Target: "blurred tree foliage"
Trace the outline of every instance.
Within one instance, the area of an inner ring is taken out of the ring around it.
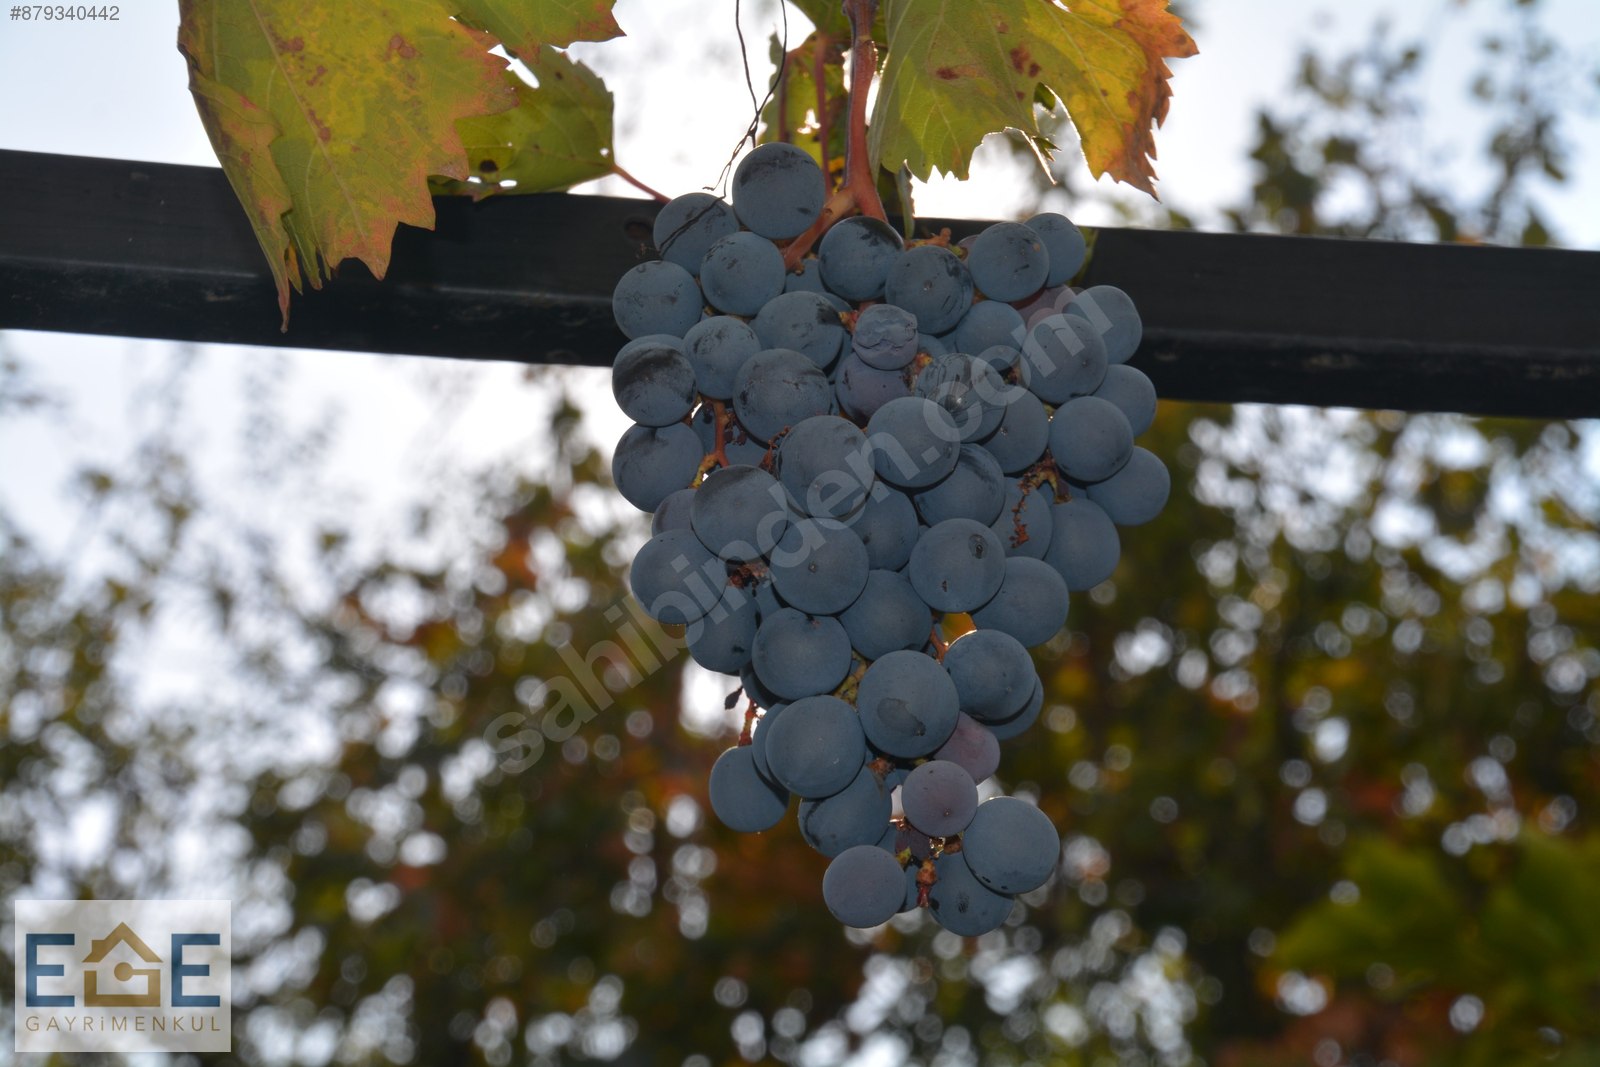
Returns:
[[[704,776],[739,721],[665,633],[628,608],[620,575],[644,528],[607,494],[605,466],[565,398],[554,405],[547,458],[493,469],[423,503],[391,552],[361,551],[359,519],[327,526],[296,556],[271,514],[223,514],[196,492],[173,383],[151,391],[151,429],[139,454],[76,482],[83,540],[52,559],[0,514],[0,889],[6,896],[222,893],[235,898],[240,1063],[837,1063],[855,1049],[926,1063],[1506,1064],[1600,1059],[1600,759],[1600,511],[1595,426],[1165,403],[1149,444],[1175,470],[1173,503],[1157,522],[1128,534],[1116,578],[1075,601],[1069,631],[1037,655],[1051,697],[1040,727],[1005,753],[1003,785],[1036,796],[1065,832],[1062,872],[999,932],[966,944],[911,916],[873,936],[842,933],[820,904],[821,861],[788,825],[761,837],[731,835],[707,816]],[[1258,119],[1257,183],[1227,216],[1238,229],[1543,244],[1560,237],[1538,208],[1535,182],[1563,179],[1562,120],[1572,102],[1548,73],[1569,60],[1526,2],[1481,59],[1490,183],[1473,193],[1406,156],[1426,49],[1380,34],[1353,56],[1306,55],[1293,93]],[[225,685],[148,690],[142,653],[172,626],[207,635]],[[318,482],[321,441],[287,438],[264,417],[250,424],[260,480]],[[0,418],[47,404],[15,362],[0,364]],[[544,371],[529,395],[560,396],[588,380]]]

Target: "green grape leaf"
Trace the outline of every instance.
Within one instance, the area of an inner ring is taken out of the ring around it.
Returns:
[[[1192,56],[1198,50],[1177,17],[1167,10],[1167,0],[1074,0],[1069,10],[1052,0],[885,0],[887,54],[868,141],[874,161],[893,170],[903,162],[923,180],[938,170],[966,179],[972,151],[990,134],[1011,128],[1020,131],[1046,156],[1034,107],[1042,86],[1061,99],[1079,133],[1086,159],[1095,177],[1104,173],[1154,195],[1154,127],[1165,118],[1171,95],[1167,58]]]
[[[612,137],[613,96],[593,71],[551,47],[537,49],[527,65],[540,84],[533,88],[512,74],[506,76],[517,94],[518,106],[508,111],[460,120],[457,124],[471,172],[480,182],[435,179],[435,191],[481,197],[513,190],[518,193],[554,191],[609,174],[614,168]],[[514,188],[501,184],[513,180]]]
[[[518,102],[504,75],[506,61],[488,51],[495,40],[450,18],[448,8],[428,3],[388,6],[259,0],[233,5],[180,0],[179,45],[189,64],[192,94],[228,177],[246,209],[272,265],[286,326],[289,286],[299,288],[301,271],[314,287],[346,258],[360,258],[378,278],[386,273],[396,224],[432,228],[434,219],[428,176],[467,177],[466,159],[456,124],[460,120],[506,110]]]
[[[498,38],[512,54],[531,66],[543,46],[563,47],[576,41],[603,41],[624,35],[611,12],[616,0],[453,0],[457,15],[461,20]]]
[[[844,13],[840,0],[790,0],[794,7],[806,16],[819,31],[838,37],[847,42],[850,34],[850,24]]]

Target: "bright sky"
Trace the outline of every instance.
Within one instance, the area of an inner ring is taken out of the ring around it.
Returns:
[[[1476,38],[1506,19],[1510,0],[1474,0],[1464,18],[1452,13],[1458,0],[1298,2],[1279,0],[1193,0],[1202,57],[1176,63],[1175,100],[1160,141],[1162,186],[1168,201],[1202,218],[1249,186],[1246,155],[1256,106],[1283,93],[1303,42],[1316,38],[1333,47],[1361,42],[1380,13],[1395,20],[1400,37],[1443,29],[1426,82],[1434,125],[1443,130],[1469,130],[1482,120],[1465,103],[1465,83],[1476,66]],[[202,359],[193,388],[200,409],[199,430],[210,444],[231,441],[246,407],[240,373],[247,362],[281,384],[291,418],[310,426],[333,404],[345,415],[335,453],[337,470],[351,475],[370,509],[399,504],[413,489],[416,463],[498,455],[526,438],[531,397],[510,367],[313,352],[237,349],[225,357]],[[186,89],[186,68],[175,46],[176,4],[168,0],[132,0],[115,23],[4,22],[0,33],[0,148],[211,165],[215,161]],[[617,96],[617,156],[638,177],[670,193],[712,183],[750,118],[729,0],[619,0],[616,11],[628,38],[574,49],[603,73]],[[170,346],[121,339],[14,333],[0,343],[30,358],[45,381],[73,398],[78,423],[66,436],[23,421],[0,429],[0,457],[28,456],[28,463],[0,462],[0,500],[51,541],[59,541],[66,516],[58,486],[76,460],[125,452],[138,420],[127,402]],[[1006,152],[983,151],[970,183],[938,182],[918,195],[919,211],[929,215],[999,217],[1024,203],[1021,173]],[[1600,247],[1600,127],[1592,111],[1575,134],[1574,182],[1543,198],[1570,242]],[[1547,18],[1592,68],[1600,51],[1600,23],[1591,0],[1546,0]],[[772,0],[746,0],[745,31],[758,84],[766,78],[767,37],[777,26]],[[432,398],[446,379],[468,396],[444,430],[430,420]],[[220,449],[207,474],[225,486],[229,472]],[[595,183],[599,192],[633,194],[620,181]],[[1454,161],[1463,182],[1484,177]],[[1096,209],[1078,213],[1083,222],[1099,222]],[[790,25],[796,42],[806,30],[798,19]],[[1462,137],[1463,154],[1478,142]]]

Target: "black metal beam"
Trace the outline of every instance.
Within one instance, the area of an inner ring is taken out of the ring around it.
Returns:
[[[220,170],[5,151],[0,160],[0,327],[212,342],[353,350],[463,358],[606,365],[621,339],[610,319],[609,294],[617,276],[649,253],[650,201],[559,195],[495,197],[480,203],[440,197],[436,231],[400,229],[388,278],[379,283],[353,262],[325,289],[295,300],[288,333],[280,333],[273,285],[246,218]],[[1146,324],[1145,342],[1135,359],[1168,398],[1456,411],[1558,418],[1600,415],[1600,253],[1101,228],[1086,282],[1119,284],[1135,298]],[[930,220],[962,235],[983,225],[970,220]]]

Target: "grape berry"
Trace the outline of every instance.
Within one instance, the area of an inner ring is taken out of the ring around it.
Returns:
[[[1041,887],[1058,865],[1060,840],[1048,817],[1026,801],[1000,795],[979,804],[978,785],[997,771],[1000,741],[1020,735],[1039,718],[1045,691],[1027,648],[1049,642],[1065,623],[1069,597],[1109,578],[1121,553],[1117,528],[1150,522],[1165,504],[1171,480],[1159,457],[1133,443],[1154,417],[1155,389],[1128,361],[1143,333],[1132,299],[1116,287],[1069,288],[1086,252],[1080,231],[1057,213],[994,226],[953,248],[944,240],[909,242],[875,219],[847,218],[824,235],[816,254],[785,272],[780,245],[813,225],[825,200],[825,179],[808,155],[788,145],[767,144],[753,151],[735,171],[732,206],[703,192],[676,198],[658,214],[653,237],[664,258],[630,269],[613,293],[615,320],[629,339],[613,363],[613,393],[635,424],[617,446],[612,475],[624,498],[653,515],[652,536],[635,558],[629,585],[652,619],[685,626],[689,652],[703,667],[737,676],[749,701],[743,743],[722,754],[710,775],[712,809],[731,829],[757,833],[778,824],[796,793],[802,837],[831,861],[822,880],[825,905],[844,924],[870,928],[920,906],[956,935],[979,935],[1003,923],[1017,895]]]

